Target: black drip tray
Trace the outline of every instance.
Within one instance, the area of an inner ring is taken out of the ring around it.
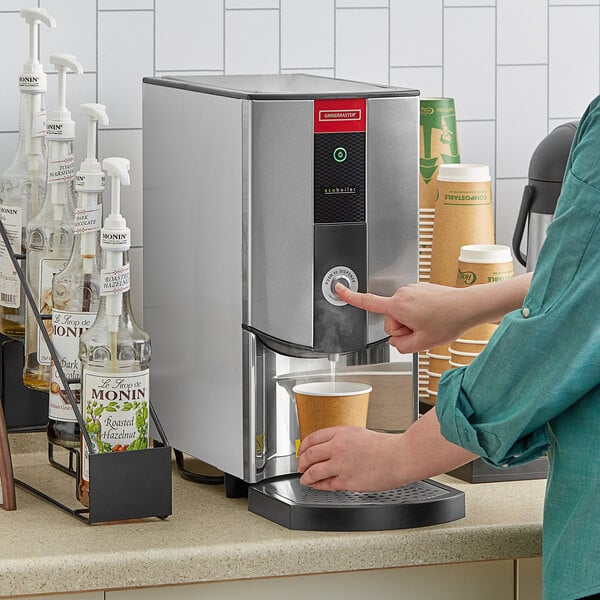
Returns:
[[[290,529],[325,531],[365,531],[399,529],[433,525],[459,519],[465,516],[465,500],[463,492],[431,480],[418,481],[402,487],[380,492],[351,492],[347,491],[325,492],[301,485],[297,475],[258,483],[248,487],[248,507],[250,511]]]

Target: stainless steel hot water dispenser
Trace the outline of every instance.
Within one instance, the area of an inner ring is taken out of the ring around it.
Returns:
[[[296,474],[297,418],[291,388],[295,381],[329,378],[329,357],[339,355],[338,376],[386,383],[395,377],[389,415],[401,408],[397,422],[384,429],[404,429],[417,417],[413,362],[391,362],[382,317],[343,304],[332,289],[338,280],[356,290],[391,295],[400,286],[417,280],[418,144],[418,91],[305,75],[178,76],[143,79],[144,248],[144,326],[158,342],[153,346],[152,399],[171,445],[224,471],[229,496],[240,487]]]

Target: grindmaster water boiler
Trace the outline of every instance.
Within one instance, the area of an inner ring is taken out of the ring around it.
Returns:
[[[390,407],[406,405],[406,418],[388,429],[403,430],[417,417],[413,362],[391,362],[382,317],[343,304],[332,289],[338,280],[353,289],[391,296],[399,286],[417,281],[418,159],[418,91],[300,74],[255,76],[249,75],[146,78],[143,84],[144,257],[144,326],[153,338],[151,382],[153,403],[171,446],[222,470],[227,480],[249,484],[296,473],[297,416],[290,390],[294,381],[329,377],[329,359],[337,359],[338,377],[397,378]]]

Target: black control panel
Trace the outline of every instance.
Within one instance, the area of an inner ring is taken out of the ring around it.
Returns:
[[[315,134],[314,138],[314,223],[353,223],[365,221],[365,163],[366,159],[365,144],[365,132],[348,132],[344,133],[325,133]]]

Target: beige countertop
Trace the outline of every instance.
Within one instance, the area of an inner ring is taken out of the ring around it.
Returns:
[[[222,486],[207,486],[185,481],[173,473],[173,514],[166,520],[153,519],[127,523],[87,525],[54,506],[17,488],[17,511],[0,511],[0,596],[139,587],[279,576],[540,556],[541,550],[541,524],[545,480],[471,484],[446,476],[438,480],[466,492],[466,517],[455,522],[429,527],[390,531],[350,533],[291,531],[247,511],[246,499],[226,499]],[[34,485],[65,503],[73,503],[74,480],[48,465],[45,453],[13,454],[15,476]]]

